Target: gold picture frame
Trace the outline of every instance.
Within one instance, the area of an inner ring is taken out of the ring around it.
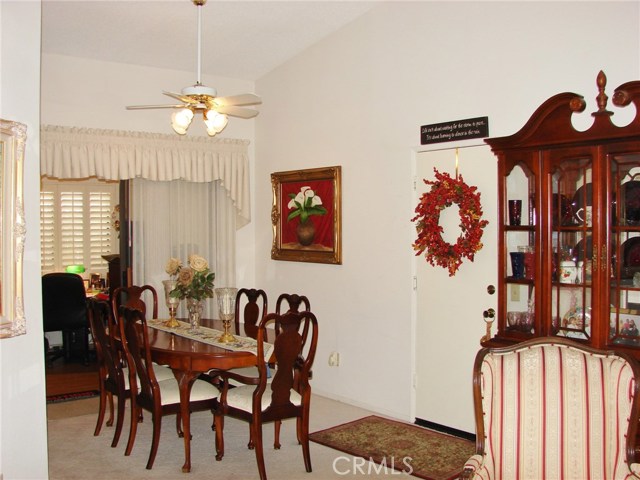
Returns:
[[[26,143],[26,125],[13,121],[0,119],[0,196],[1,200],[0,217],[0,230],[2,234],[0,242],[0,338],[7,338],[21,335],[26,333],[26,322],[24,312],[23,285],[23,259],[26,230],[23,195],[24,154]]]
[[[334,264],[342,264],[341,225],[341,166],[327,167],[271,173],[271,179],[273,199],[272,214],[273,241],[271,253],[271,259],[278,260]]]

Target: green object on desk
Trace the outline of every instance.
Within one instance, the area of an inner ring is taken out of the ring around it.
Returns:
[[[85,268],[84,265],[71,265],[67,266],[65,271],[68,273],[74,273],[78,274],[83,273],[85,272]]]

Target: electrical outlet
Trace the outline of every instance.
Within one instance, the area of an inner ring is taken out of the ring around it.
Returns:
[[[510,287],[510,301],[515,302],[519,302],[520,300],[520,286],[516,284],[511,284]]]
[[[328,362],[329,366],[333,366],[335,367],[339,366],[339,353],[337,352],[332,352],[329,357],[329,358]]]

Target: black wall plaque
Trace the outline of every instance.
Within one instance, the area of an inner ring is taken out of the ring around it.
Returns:
[[[421,145],[454,141],[488,137],[489,135],[489,126],[488,117],[479,117],[475,118],[454,121],[421,126]]]

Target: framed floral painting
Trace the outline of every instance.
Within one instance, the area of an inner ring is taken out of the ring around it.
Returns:
[[[273,197],[272,215],[273,239],[271,258],[277,260],[338,264],[342,264],[341,251],[341,166],[328,167],[272,173],[271,178]]]

